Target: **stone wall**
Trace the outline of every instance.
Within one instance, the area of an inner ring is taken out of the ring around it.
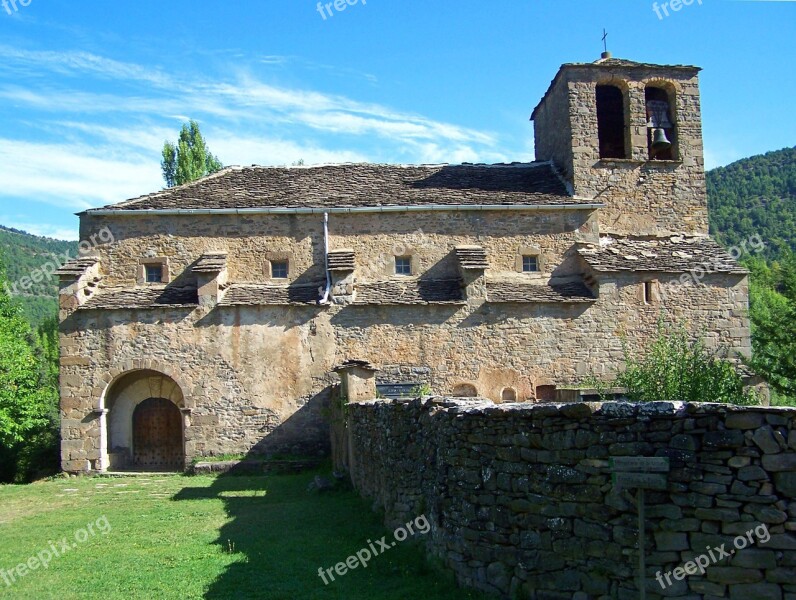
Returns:
[[[646,598],[676,597],[686,599],[793,600],[796,591],[796,409],[742,408],[713,404],[654,403],[642,405],[620,403],[551,405],[495,405],[481,401],[433,399],[408,401],[378,401],[348,405],[348,458],[351,477],[357,489],[385,511],[388,523],[397,524],[424,513],[433,524],[427,548],[454,570],[461,584],[500,593],[504,597],[546,600],[637,599],[637,515],[632,491],[619,491],[612,483],[609,461],[612,457],[668,457],[671,466],[665,491],[646,490]],[[735,538],[763,525],[770,536],[755,537],[755,544],[686,577],[669,576],[673,585],[663,588],[656,579],[695,559],[709,548],[732,548]]]

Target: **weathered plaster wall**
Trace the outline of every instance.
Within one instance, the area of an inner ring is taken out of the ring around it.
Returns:
[[[704,337],[710,347],[725,347],[744,355],[750,353],[746,278],[739,276],[707,275],[700,286],[675,284],[676,274],[601,274],[597,301],[585,304],[549,303],[501,304],[484,302],[483,297],[470,298],[466,305],[258,306],[86,311],[65,302],[62,327],[63,466],[68,470],[108,467],[103,452],[114,417],[112,406],[101,406],[101,398],[119,393],[109,384],[137,361],[154,361],[178,371],[180,388],[186,399],[185,446],[187,458],[211,454],[270,450],[316,451],[327,446],[322,407],[336,378],[329,371],[348,358],[364,358],[376,365],[396,375],[391,381],[429,384],[434,392],[452,394],[462,384],[473,385],[478,394],[498,402],[507,388],[521,401],[536,399],[538,385],[575,385],[591,374],[607,376],[623,364],[622,339],[635,351],[654,335],[658,319],[684,322],[695,337]],[[543,281],[585,270],[571,251],[577,242],[595,240],[594,217],[585,212],[549,213],[511,213],[355,215],[330,218],[331,246],[353,248],[357,256],[356,280],[384,279],[377,262],[394,255],[395,246],[408,245],[418,256],[419,277],[457,276],[451,251],[457,244],[478,244],[487,249],[490,262],[487,277],[514,277],[518,281]],[[322,222],[310,214],[303,226],[294,217],[219,217],[218,224],[206,217],[165,217],[162,224],[147,218],[84,218],[83,233],[106,226],[113,231],[115,242],[98,247],[100,286],[132,286],[139,260],[148,254],[169,257],[173,278],[190,284],[191,274],[183,272],[207,250],[228,250],[229,282],[266,282],[264,265],[268,252],[290,253],[297,268],[291,278],[321,277],[323,261]],[[528,276],[514,271],[520,247],[537,246],[544,257],[542,273]],[[666,291],[665,300],[645,305],[642,278],[655,278]]]
[[[348,458],[351,477],[358,490],[386,512],[388,524],[399,524],[425,513],[432,525],[427,548],[453,569],[461,583],[512,597],[543,600],[637,599],[637,516],[633,497],[616,489],[611,480],[609,458],[629,456],[669,457],[671,469],[665,491],[647,491],[646,584],[650,600],[668,597],[699,599],[727,598],[739,600],[788,599],[796,593],[796,409],[735,408],[724,405],[655,403],[649,404],[492,405],[476,401],[434,399],[403,402],[383,401],[348,405]],[[677,578],[664,591],[655,574],[670,572],[712,548],[732,548],[734,538],[763,525],[770,536],[766,544],[754,544],[708,567],[706,573]]]

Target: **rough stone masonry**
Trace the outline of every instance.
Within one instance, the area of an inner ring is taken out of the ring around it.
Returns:
[[[357,358],[377,366],[379,384],[428,387],[435,393],[531,403],[556,399],[565,387],[580,387],[591,374],[608,380],[624,363],[623,347],[639,353],[654,335],[659,320],[682,323],[709,347],[734,360],[750,354],[747,272],[708,235],[698,76],[699,68],[604,58],[593,63],[563,65],[533,114],[537,155],[535,162],[492,165],[325,165],[301,167],[231,167],[195,182],[80,213],[81,240],[109,230],[111,239],[60,269],[60,315],[62,466],[65,471],[181,470],[197,457],[234,453],[323,454],[329,446],[325,413],[336,378],[333,367]],[[650,142],[658,125],[671,143],[663,154]],[[651,119],[650,106],[663,107],[665,115]],[[688,275],[708,266],[711,273],[697,279]]]
[[[432,524],[427,549],[452,568],[461,584],[498,593],[503,597],[541,600],[638,599],[636,574],[638,529],[633,491],[621,492],[613,485],[608,461],[613,457],[668,457],[671,466],[665,491],[646,491],[646,598],[761,600],[794,600],[796,596],[796,409],[735,407],[715,404],[651,403],[504,404],[499,405],[477,400],[434,398],[408,401],[381,400],[347,404],[347,438],[341,442],[355,487],[385,512],[388,524],[397,524],[424,513]],[[732,547],[733,538],[765,524],[770,540],[738,551],[707,568],[705,574],[688,575],[663,591],[654,574],[674,570],[713,547]]]

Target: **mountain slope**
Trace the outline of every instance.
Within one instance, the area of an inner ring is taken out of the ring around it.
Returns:
[[[732,247],[757,234],[766,244],[766,254],[768,258],[778,257],[785,248],[796,250],[796,147],[771,152],[740,160],[727,166],[711,170],[707,174],[707,186],[710,215],[710,231],[723,246]]]
[[[18,230],[0,226],[0,262],[5,268],[10,283],[6,291],[19,300],[25,310],[28,319],[34,327],[47,318],[57,316],[57,280],[53,277],[48,277],[47,273],[77,254],[77,243],[36,236]]]

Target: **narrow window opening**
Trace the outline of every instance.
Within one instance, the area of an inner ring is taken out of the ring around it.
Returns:
[[[669,95],[665,89],[654,87],[646,87],[645,96],[647,118],[648,150],[650,160],[675,160],[675,153],[676,130],[674,123]]]
[[[598,85],[596,89],[596,100],[599,146],[599,156],[604,159],[615,158],[622,159],[627,158],[624,98],[621,90],[615,86],[605,85]]]
[[[539,272],[539,263],[538,256],[530,255],[524,255],[522,258],[522,272]]]
[[[277,279],[288,279],[289,270],[288,261],[283,261],[271,261],[271,274],[272,278]]]
[[[395,257],[395,274],[400,275],[407,276],[412,274],[411,265],[411,257],[406,256],[402,257]]]
[[[163,265],[159,264],[154,264],[150,265],[145,265],[145,279],[147,283],[161,283],[163,280]]]
[[[644,300],[646,304],[652,304],[653,299],[652,296],[652,282],[647,280],[644,284]]]

